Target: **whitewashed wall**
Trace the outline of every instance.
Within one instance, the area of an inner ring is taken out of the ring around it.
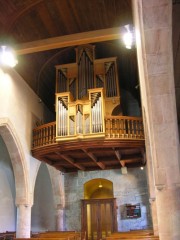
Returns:
[[[39,98],[25,82],[19,74],[15,70],[11,69],[0,69],[0,119],[8,119],[11,123],[18,139],[22,147],[25,158],[25,165],[28,171],[30,181],[31,181],[31,193],[33,196],[33,191],[36,174],[39,166],[40,162],[35,159],[31,156],[32,133],[32,129],[36,126],[36,121],[40,120],[43,121],[44,111],[45,107],[43,103],[39,103]]]
[[[23,156],[23,163],[18,161],[14,164],[24,164],[20,167],[17,167],[16,170],[18,170],[17,174],[22,175],[21,171],[25,169],[26,176],[30,185],[28,194],[32,200],[31,201],[33,204],[34,186],[36,177],[40,163],[39,161],[33,158],[31,154],[32,134],[32,130],[36,125],[36,121],[43,121],[44,111],[48,111],[47,110],[43,103],[39,103],[39,98],[25,82],[19,74],[15,70],[11,69],[0,69],[0,116],[1,124],[3,124],[4,119],[11,123],[13,133],[18,141],[21,147],[19,150]],[[0,162],[1,166],[0,171],[0,193],[1,197],[0,206],[0,224],[0,231],[8,231],[16,229],[16,218],[15,195],[16,187],[14,181],[12,168],[8,152],[4,150],[3,141],[1,141],[0,144],[1,153],[0,158]],[[12,181],[12,187],[8,186],[9,182]],[[3,160],[9,158],[9,162]],[[4,212],[7,212],[6,218],[5,216]],[[21,179],[21,180],[26,182],[25,180]],[[11,218],[9,217],[11,214]]]

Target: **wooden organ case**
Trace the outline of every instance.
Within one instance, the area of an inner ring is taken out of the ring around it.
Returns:
[[[76,139],[83,138],[81,139],[103,137],[105,136],[105,128],[104,119],[111,116],[114,109],[120,107],[120,102],[119,83],[118,79],[116,57],[99,59],[95,59],[95,47],[92,45],[84,45],[76,48],[76,62],[68,64],[60,65],[56,65],[56,140],[58,141],[70,139]]]

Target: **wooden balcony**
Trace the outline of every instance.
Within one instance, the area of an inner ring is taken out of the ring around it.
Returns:
[[[87,171],[94,170],[116,169],[123,167],[135,167],[145,165],[144,148],[145,148],[144,135],[142,118],[136,117],[117,116],[104,119],[104,131],[97,132],[93,133],[93,128],[89,128],[92,130],[87,134],[83,133],[69,134],[69,131],[61,137],[56,138],[56,122],[45,124],[33,130],[33,138],[32,155],[36,158],[47,163],[64,172],[71,172],[79,170]]]

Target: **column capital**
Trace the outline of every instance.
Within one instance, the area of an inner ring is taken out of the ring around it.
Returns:
[[[155,187],[157,191],[162,191],[166,189],[170,189],[168,190],[173,189],[171,190],[180,188],[180,182],[177,183],[174,183],[174,184],[167,186],[169,185],[163,184],[156,184]]]
[[[28,203],[16,203],[16,207],[24,206],[25,208],[32,207],[32,204]]]
[[[151,204],[156,201],[156,198],[154,197],[150,198],[149,199],[149,203]]]
[[[165,189],[166,188],[165,184],[156,184],[155,186],[156,190],[161,191]]]
[[[65,206],[62,204],[57,204],[56,209],[57,210],[64,210]]]

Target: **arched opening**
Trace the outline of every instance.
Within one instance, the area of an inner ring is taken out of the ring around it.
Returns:
[[[50,177],[46,164],[42,163],[40,166],[37,176],[35,184],[34,193],[34,204],[32,208],[31,227],[32,232],[46,231],[49,230],[55,230],[55,224],[56,226],[55,219],[55,206],[54,202],[52,186]]]
[[[84,184],[84,199],[97,199],[112,198],[114,197],[113,190],[113,183],[110,181],[105,179],[99,178],[95,179],[93,179],[89,181]]]
[[[89,181],[84,184],[84,200],[82,200],[82,229],[86,234],[86,239],[88,240],[93,239],[97,239],[96,240],[105,238],[113,232],[117,230],[116,204],[116,200],[113,193],[113,183],[108,180],[100,178],[96,178],[98,179],[93,179]]]
[[[15,231],[16,227],[15,228],[16,222],[16,216],[15,195],[15,182],[13,170],[11,160],[8,151],[4,142],[1,136],[0,137],[0,197],[1,201],[0,208],[0,223],[1,221],[0,228],[0,232],[11,231]]]

